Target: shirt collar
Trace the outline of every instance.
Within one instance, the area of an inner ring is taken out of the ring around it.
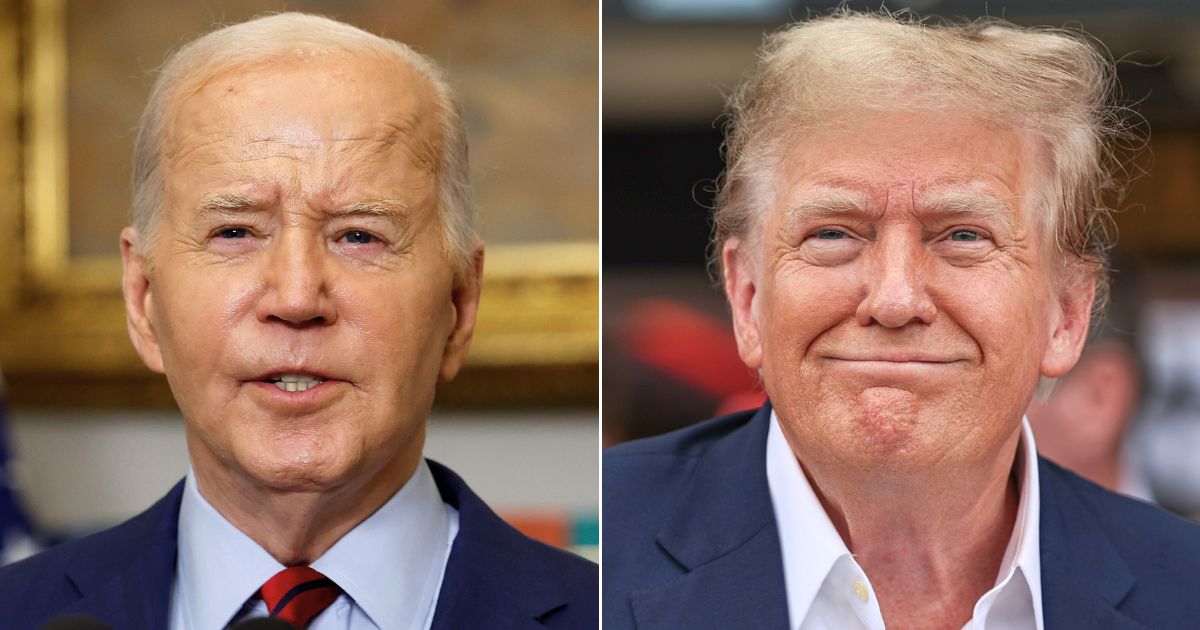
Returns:
[[[780,537],[788,605],[791,627],[797,627],[806,616],[823,584],[839,559],[851,554],[821,505],[782,433],[777,416],[772,409],[767,441],[767,478]]]
[[[799,625],[806,616],[823,584],[840,559],[852,556],[821,505],[781,430],[776,412],[772,410],[766,452],[768,483],[780,537],[789,614],[793,628]],[[982,597],[979,604],[990,598],[987,609],[999,598],[1020,597],[1022,593],[1030,597],[1038,630],[1043,629],[1040,570],[1040,537],[1039,516],[1040,500],[1036,446],[1029,422],[1023,418],[1015,470],[1018,476],[1019,502],[1016,520],[994,588]]]
[[[1018,478],[1019,496],[1018,512],[994,588],[983,596],[975,609],[978,614],[989,597],[988,608],[999,611],[1014,610],[1022,605],[1012,599],[1028,597],[1034,613],[1037,630],[1043,629],[1042,598],[1040,564],[1040,491],[1036,445],[1031,427],[1027,419],[1023,417],[1021,427],[1021,439],[1014,468]],[[1027,592],[1019,583],[1023,578]]]
[[[344,536],[311,565],[331,579],[381,628],[423,627],[435,604],[450,545],[457,530],[457,512],[443,503],[427,465],[423,460],[410,480],[378,510]],[[268,579],[285,567],[226,519],[199,493],[192,470],[188,472],[179,517],[179,547],[175,596],[179,599],[192,628],[224,628]]]
[[[194,471],[188,470],[179,513],[178,552],[174,608],[179,609],[189,628],[225,628],[253,593],[283,567],[255,542],[226,520],[198,491]]]
[[[344,536],[311,566],[337,583],[380,628],[401,628],[424,627],[434,607],[452,541],[457,529],[457,511],[443,503],[429,468],[422,459],[413,477],[382,507]]]

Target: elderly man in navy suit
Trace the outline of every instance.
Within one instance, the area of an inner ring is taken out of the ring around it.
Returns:
[[[458,107],[434,63],[403,45],[329,19],[299,14],[279,14],[216,30],[182,48],[164,65],[143,116],[135,154],[133,225],[121,234],[128,327],[135,347],[149,368],[165,373],[184,417],[191,469],[186,479],[149,511],[118,527],[0,571],[0,619],[4,628],[29,629],[60,613],[84,614],[120,629],[211,630],[268,615],[311,629],[486,628],[596,628],[599,578],[594,564],[528,540],[504,524],[451,471],[422,457],[426,423],[437,382],[454,378],[468,352],[479,298],[483,250],[473,231],[467,192],[466,138]]]
[[[761,378],[770,402],[764,407],[607,451],[604,466],[604,621],[608,628],[988,629],[1194,627],[1200,617],[1200,528],[1147,505],[1117,496],[1039,458],[1024,412],[1036,390],[1066,373],[1077,361],[1106,278],[1104,193],[1110,184],[1109,140],[1119,129],[1108,100],[1114,69],[1089,42],[1071,33],[1024,29],[996,21],[941,26],[900,16],[839,12],[788,27],[767,39],[755,70],[730,99],[726,166],[715,208],[715,246],[741,357]]]

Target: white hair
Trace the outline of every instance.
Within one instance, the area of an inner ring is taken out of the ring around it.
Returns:
[[[1121,118],[1128,111],[1110,105],[1116,72],[1108,55],[1079,33],[1043,28],[1022,28],[993,18],[960,24],[923,22],[906,13],[860,13],[841,8],[832,14],[797,23],[766,37],[753,71],[727,101],[725,134],[726,171],[718,181],[711,257],[718,272],[722,245],[731,237],[753,237],[759,216],[773,197],[778,167],[790,148],[803,145],[805,132],[859,109],[976,112],[993,120],[1030,130],[1044,145],[1048,166],[1030,204],[1034,219],[1043,227],[1046,242],[1064,266],[1084,270],[1087,281],[1096,283],[1097,309],[1103,304],[1107,279],[1107,252],[1110,247],[1109,211],[1104,198],[1111,190],[1121,191],[1111,175],[1116,163],[1112,156],[1113,142],[1131,137]]]
[[[164,192],[162,157],[167,112],[177,98],[196,89],[214,76],[297,51],[346,53],[351,55],[393,58],[409,65],[429,81],[436,96],[441,128],[440,151],[436,176],[444,249],[457,274],[469,269],[475,245],[474,213],[469,194],[467,143],[462,115],[452,91],[435,62],[406,45],[322,16],[290,12],[269,15],[214,30],[192,41],[173,53],[161,67],[140,120],[134,152],[132,223],[139,235],[137,246],[143,256],[148,255],[161,218]]]

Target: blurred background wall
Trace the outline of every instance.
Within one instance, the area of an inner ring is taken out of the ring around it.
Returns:
[[[758,405],[763,395],[737,357],[724,300],[704,268],[713,180],[722,170],[720,120],[723,98],[750,67],[763,34],[791,20],[831,9],[837,3],[788,0],[603,0],[603,145],[604,313],[603,422],[606,443],[661,433],[720,413]],[[1118,351],[1089,351],[1078,369],[1061,383],[1059,401],[1030,411],[1041,446],[1050,456],[1117,489],[1157,501],[1184,514],[1200,515],[1200,39],[1200,4],[1154,0],[1123,2],[1100,0],[886,0],[884,6],[949,18],[1002,17],[1017,23],[1082,29],[1100,39],[1118,60],[1123,100],[1132,103],[1149,124],[1135,130],[1149,145],[1131,165],[1147,172],[1133,182],[1115,220],[1120,237],[1114,255],[1114,290],[1108,317],[1095,325],[1097,338]],[[878,9],[877,2],[847,2],[853,8]]]
[[[10,268],[0,276],[0,369],[7,379],[7,467],[0,439],[0,490],[14,486],[37,533],[50,540],[112,525],[144,509],[185,473],[187,464],[180,417],[163,379],[142,367],[125,336],[119,293],[118,232],[126,223],[134,129],[155,71],[171,50],[218,25],[286,9],[324,14],[406,43],[439,61],[459,94],[468,127],[473,187],[481,232],[488,246],[483,303],[472,356],[461,377],[440,392],[429,430],[428,455],[457,469],[482,497],[526,531],[558,545],[594,545],[597,539],[598,253],[598,4],[555,0],[518,10],[504,0],[287,0],[205,0],[178,3],[149,0],[0,0],[0,247]]]

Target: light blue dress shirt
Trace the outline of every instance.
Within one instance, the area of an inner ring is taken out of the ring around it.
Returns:
[[[427,465],[422,461],[413,476],[387,503],[344,536],[310,566],[334,581],[344,593],[311,623],[308,630],[404,630],[430,627],[451,546],[458,529],[458,512],[443,502]],[[256,594],[259,587],[285,567],[223,517],[198,491],[193,471],[189,470],[180,507],[177,563],[170,610],[171,630],[219,630],[244,619],[267,614],[265,603]]]

